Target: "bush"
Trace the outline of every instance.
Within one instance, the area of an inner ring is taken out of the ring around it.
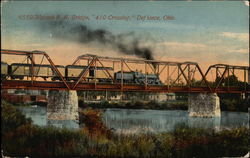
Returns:
[[[8,132],[13,130],[22,125],[26,125],[26,124],[30,125],[32,122],[33,121],[29,118],[25,118],[25,116],[18,110],[13,106],[7,102],[2,99],[1,102],[1,120],[2,132]]]
[[[61,129],[53,127],[39,127],[31,124],[30,119],[26,119],[23,115],[12,106],[5,102],[2,102],[2,117],[1,119],[3,127],[2,134],[2,140],[1,144],[4,155],[13,156],[49,157],[58,156],[74,156],[97,157],[134,157],[157,158],[174,157],[180,158],[193,157],[215,157],[236,156],[234,157],[245,155],[249,150],[249,129],[245,128],[238,128],[230,130],[225,130],[218,132],[206,129],[190,128],[183,124],[177,125],[172,132],[165,133],[151,134],[122,135],[111,132],[107,134],[108,129],[106,127],[101,121],[102,115],[101,111],[96,111],[92,109],[85,109],[83,118],[86,126],[84,130],[77,130]]]
[[[238,100],[234,99],[221,99],[220,102],[221,110],[226,111],[235,111],[248,112],[248,108],[250,104],[250,100],[248,99],[242,99]]]
[[[109,137],[112,133],[112,131],[106,127],[102,120],[103,114],[101,110],[94,110],[90,108],[84,110],[79,112],[80,114],[80,122],[83,122],[85,126],[83,129],[86,132],[92,136],[104,136]]]

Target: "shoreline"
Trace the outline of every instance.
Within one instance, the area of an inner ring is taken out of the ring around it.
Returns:
[[[112,108],[123,109],[133,109],[152,110],[188,110],[188,102],[186,101],[174,101],[162,103],[153,102],[153,101],[145,103],[137,101],[138,102],[128,102],[110,103],[106,101],[100,102],[84,102],[80,100],[78,102],[78,107],[81,108],[89,108],[100,109]],[[15,106],[37,106],[46,107],[47,105],[47,103],[41,102],[42,103],[36,102],[32,103],[19,103],[17,104],[11,103]],[[220,105],[220,108],[222,112],[241,112],[248,113],[248,107],[246,110],[238,109],[233,109],[225,108],[226,105],[223,103],[224,104]],[[237,106],[241,107],[246,106],[243,104]]]

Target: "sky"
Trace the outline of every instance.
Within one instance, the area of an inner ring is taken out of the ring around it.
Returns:
[[[132,54],[124,54],[115,44],[124,42],[126,46],[134,43],[130,41],[138,41],[139,47],[152,49],[152,55],[154,59],[168,61],[189,61],[198,62],[201,67],[219,63],[248,66],[249,62],[249,3],[242,1],[139,1],[135,2],[129,1],[62,1],[58,2],[52,1],[7,1],[1,3],[2,10],[1,41],[2,49],[26,50],[28,51],[37,50],[46,51],[55,63],[63,65],[70,64],[74,61],[76,57],[85,54],[92,54],[104,56],[121,57],[139,57]],[[94,38],[92,42],[80,41],[81,34],[71,29],[79,25],[87,27],[92,33],[96,30],[105,30],[112,37],[116,37],[116,42],[106,43],[102,43]],[[13,58],[6,57],[7,62],[12,62]],[[51,25],[63,21],[64,25]],[[125,40],[120,42],[120,35],[124,36]]]

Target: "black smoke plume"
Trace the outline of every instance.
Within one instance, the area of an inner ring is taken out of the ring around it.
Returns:
[[[133,32],[132,32],[125,34],[121,34],[115,35],[111,32],[107,30],[103,29],[97,29],[95,30],[88,27],[86,25],[74,23],[70,23],[66,21],[48,21],[50,22],[43,23],[39,26],[41,27],[43,31],[50,31],[51,35],[54,37],[62,39],[67,40],[75,41],[81,43],[85,43],[96,42],[105,45],[109,45],[119,50],[121,53],[131,55],[135,55],[141,58],[143,58],[149,60],[153,60],[153,53],[151,49],[147,47],[140,47],[139,45],[140,41],[137,36],[136,38]],[[129,43],[128,41],[129,38]]]

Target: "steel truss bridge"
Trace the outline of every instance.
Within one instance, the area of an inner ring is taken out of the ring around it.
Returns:
[[[1,78],[1,89],[31,89],[62,90],[83,90],[106,91],[132,91],[165,92],[200,92],[223,93],[250,93],[249,86],[247,80],[249,77],[249,66],[239,66],[222,64],[210,65],[204,74],[197,62],[175,62],[169,61],[149,60],[122,58],[104,57],[86,54],[87,55],[82,55],[76,58],[72,65],[83,65],[87,67],[82,71],[75,81],[68,81],[64,75],[58,69],[55,64],[46,52],[42,51],[29,51],[9,50],[1,49],[1,56],[5,55],[24,56],[31,65],[31,75],[24,80],[19,80],[11,79],[9,74]],[[146,74],[157,74],[160,78],[162,85],[155,85],[147,84],[147,78],[146,76],[144,84],[140,84],[124,83],[122,75],[128,71],[137,71],[139,70]],[[48,62],[53,72],[58,76],[59,80],[57,81],[46,81],[38,80],[34,73],[34,65],[37,65],[36,56],[40,56],[44,60]],[[86,81],[86,77],[89,72],[91,67],[97,67],[97,65],[104,68],[102,70],[112,82],[108,83],[101,83],[96,80],[90,81]],[[120,71],[122,78],[118,83],[106,68],[107,66],[112,67],[115,72]],[[231,84],[230,80],[230,76],[234,76],[239,79],[242,78],[240,82]]]

